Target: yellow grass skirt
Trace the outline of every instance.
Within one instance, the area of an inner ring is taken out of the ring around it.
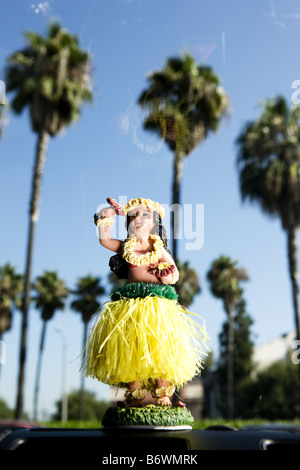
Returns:
[[[122,290],[118,290],[119,298],[105,303],[96,315],[95,321],[90,333],[86,349],[86,355],[82,367],[86,376],[91,376],[106,384],[124,387],[128,382],[138,381],[143,388],[152,389],[155,379],[165,379],[180,388],[200,372],[202,361],[203,347],[207,340],[207,336],[203,319],[199,316],[188,311],[178,303],[174,295],[175,290],[172,286],[151,285],[147,283],[143,298],[129,293],[130,297],[123,297]],[[136,287],[145,287],[144,283],[129,285],[131,290]],[[167,296],[163,297],[165,292],[157,294],[161,286],[163,291],[168,288]],[[129,288],[125,286],[125,292]]]

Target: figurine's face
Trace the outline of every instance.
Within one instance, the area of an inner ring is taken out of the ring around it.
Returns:
[[[144,207],[138,207],[129,212],[129,226],[128,228],[129,234],[133,234],[138,237],[145,238],[149,237],[152,228],[154,223],[153,218],[153,213],[151,210]]]

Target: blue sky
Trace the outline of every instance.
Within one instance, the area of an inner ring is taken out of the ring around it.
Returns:
[[[253,331],[255,344],[261,344],[293,329],[293,314],[287,265],[286,236],[277,219],[271,219],[262,213],[259,207],[241,203],[236,166],[236,139],[246,121],[258,117],[260,110],[259,101],[281,94],[291,103],[292,82],[299,79],[300,2],[295,0],[214,0],[207,2],[200,0],[53,0],[37,3],[28,0],[0,0],[0,80],[4,78],[4,65],[9,54],[24,46],[23,32],[29,30],[44,34],[50,19],[56,19],[71,32],[78,35],[81,47],[89,51],[93,59],[94,104],[84,106],[80,120],[58,137],[50,140],[43,180],[40,216],[37,228],[33,270],[34,277],[54,268],[71,288],[78,278],[90,273],[99,276],[106,283],[110,253],[99,246],[93,223],[93,214],[106,197],[148,197],[164,204],[171,203],[172,156],[167,147],[143,131],[141,123],[143,116],[136,103],[138,96],[147,85],[146,74],[163,67],[167,58],[189,50],[197,62],[209,65],[219,77],[231,101],[231,115],[215,135],[211,135],[185,160],[182,184],[182,204],[202,204],[204,208],[204,244],[200,250],[186,250],[185,239],[179,242],[179,256],[183,261],[188,260],[197,271],[201,282],[202,291],[190,308],[204,317],[211,338],[210,347],[218,356],[218,335],[226,318],[221,301],[212,297],[205,277],[212,261],[222,254],[228,255],[248,270],[250,281],[243,286],[248,312],[254,320]],[[21,116],[8,115],[9,121],[0,144],[0,266],[10,261],[20,273],[24,270],[28,222],[28,204],[36,137],[31,131],[28,114],[24,112]],[[79,316],[67,308],[49,321],[40,394],[40,416],[49,416],[61,391],[61,337],[55,330],[60,325],[68,345],[68,390],[76,389],[80,386],[79,362],[83,329]],[[14,315],[12,330],[5,335],[6,363],[1,370],[0,395],[12,408],[15,404],[21,318],[17,310]],[[25,411],[32,412],[34,381],[41,324],[39,313],[31,308],[29,320],[28,354],[26,370]],[[108,396],[108,387],[88,378],[86,388],[105,400]]]

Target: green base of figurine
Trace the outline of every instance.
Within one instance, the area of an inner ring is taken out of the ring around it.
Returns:
[[[190,411],[186,407],[182,408],[177,406],[172,407],[166,406],[159,406],[150,405],[143,407],[133,407],[129,408],[113,407],[108,408],[102,420],[103,427],[129,427],[151,429],[149,428],[160,429],[167,429],[171,428],[182,429],[191,429],[194,419]]]

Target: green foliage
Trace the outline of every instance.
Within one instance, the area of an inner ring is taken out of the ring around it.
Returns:
[[[197,273],[194,269],[190,267],[189,262],[180,263],[177,259],[177,267],[179,271],[179,279],[176,284],[176,290],[179,296],[179,303],[187,308],[191,305],[195,296],[200,293],[199,277],[198,277]]]
[[[84,410],[85,420],[90,421],[96,420],[100,423],[104,414],[108,407],[107,403],[101,400],[97,400],[93,392],[85,391],[84,394]],[[75,390],[68,395],[68,419],[72,421],[73,420],[78,420],[80,409],[81,391]],[[56,411],[52,418],[54,422],[61,419],[61,412],[62,404],[61,400],[56,402]]]
[[[10,263],[6,263],[4,266],[0,267],[0,306],[10,307],[13,305],[20,307],[21,305],[21,300],[20,293],[22,292],[24,280],[23,279],[23,275],[17,274],[15,269]]]
[[[289,272],[292,289],[294,317],[296,334],[300,339],[300,327],[298,297],[299,292],[297,266],[296,231],[300,226],[300,108],[294,105],[289,108],[285,99],[281,95],[276,98],[263,102],[261,115],[257,119],[246,124],[237,139],[238,153],[237,159],[242,200],[258,203],[263,211],[272,216],[279,216],[282,227],[288,235],[288,252]]]
[[[101,426],[101,422],[98,420],[69,420],[66,422],[51,420],[53,421],[41,421],[40,424],[45,427],[48,428],[74,429],[99,429]]]
[[[251,335],[251,328],[253,321],[244,308],[246,304],[244,299],[240,299],[236,306],[234,320],[234,341],[233,364],[234,388],[235,410],[235,416],[244,416],[245,400],[245,396],[247,393],[249,382],[249,378],[255,369],[255,365],[253,359],[254,344]],[[221,399],[219,405],[220,411],[225,412],[224,405],[227,395],[227,388],[226,390],[228,359],[227,351],[228,335],[228,322],[224,322],[222,331],[219,336],[220,344],[220,357],[217,366],[215,375],[220,388]]]
[[[215,418],[207,418],[193,421],[192,429],[203,429],[214,426],[229,426],[238,430],[248,427],[255,427],[262,426],[266,427],[276,425],[295,427],[300,427],[300,419],[296,418],[291,420],[280,419],[276,419],[276,421],[272,421],[267,419],[242,419],[238,418],[233,420],[229,420],[219,417]],[[42,426],[51,428],[82,429],[98,429],[102,427],[98,420],[89,421],[85,420],[84,421],[76,420],[71,420],[63,424],[61,421],[45,421],[40,423]]]
[[[14,307],[21,307],[21,294],[23,290],[24,285],[23,275],[17,274],[14,267],[7,262],[4,266],[0,267],[0,340],[3,333],[11,328],[12,318],[12,311]]]
[[[234,362],[235,378],[237,382],[249,376],[254,369],[255,366],[252,359],[254,348],[254,344],[251,337],[251,327],[253,324],[253,320],[247,313],[245,307],[246,307],[246,303],[244,299],[240,299],[236,306],[234,320],[234,328],[235,332],[234,337]],[[220,344],[220,357],[219,361],[222,365],[222,368],[227,362],[226,354],[227,348],[228,322],[224,322],[222,331],[219,336]]]
[[[0,398],[0,419],[12,419],[13,417],[13,410],[9,409],[9,408],[5,402],[5,401]]]
[[[91,317],[97,310],[100,306],[99,297],[105,294],[105,289],[102,287],[100,278],[90,275],[81,278],[77,281],[75,289],[72,292],[74,299],[71,304],[71,308],[75,311],[81,313],[83,322],[88,323]]]
[[[54,271],[45,271],[42,275],[37,277],[34,286],[36,294],[33,298],[36,308],[40,310],[42,314],[42,319],[45,321],[51,319],[55,311],[64,309],[66,299],[69,293],[69,291],[65,284],[63,280],[59,278],[58,274]]]
[[[244,399],[244,412],[243,417],[257,417],[270,420],[287,419],[293,420],[296,417],[300,417],[300,403],[299,390],[300,386],[299,365],[295,365],[291,362],[281,361],[275,363],[265,370],[259,372],[254,380],[250,382],[245,390]]]
[[[234,308],[236,303],[241,296],[242,290],[239,283],[242,281],[248,280],[246,269],[237,267],[237,261],[232,261],[229,257],[222,255],[212,263],[212,266],[207,274],[207,278],[210,283],[211,292],[215,296],[223,300],[226,313],[229,314],[229,311]]]
[[[180,151],[181,155],[189,155],[199,142],[205,138],[210,131],[216,131],[223,115],[228,111],[229,99],[220,85],[220,81],[211,68],[207,66],[197,65],[194,59],[188,52],[179,57],[172,57],[167,60],[163,69],[152,73],[148,76],[149,87],[140,94],[139,101],[141,107],[148,109],[149,113],[144,124],[145,128],[155,132],[164,139],[172,151]]]
[[[32,129],[36,132],[44,131],[51,135],[56,135],[64,126],[69,125],[78,119],[80,112],[80,108],[83,103],[92,99],[90,72],[90,57],[88,53],[80,48],[77,36],[69,33],[57,23],[50,23],[48,30],[48,35],[44,37],[32,32],[25,32],[26,48],[16,52],[9,57],[5,73],[6,92],[14,92],[11,108],[17,113],[21,113],[26,106],[30,108]]]
[[[255,121],[247,122],[237,139],[238,153],[237,159],[240,181],[240,189],[243,200],[259,203],[263,211],[271,215],[279,215],[284,229],[300,226],[300,155],[299,151],[300,145],[300,109],[297,105],[289,108],[284,98],[280,96],[262,103],[262,113]]]
[[[9,408],[9,407],[4,400],[0,398],[0,420],[13,420],[14,418],[14,410]],[[27,413],[24,412],[20,418],[24,420],[29,421],[29,417]]]

